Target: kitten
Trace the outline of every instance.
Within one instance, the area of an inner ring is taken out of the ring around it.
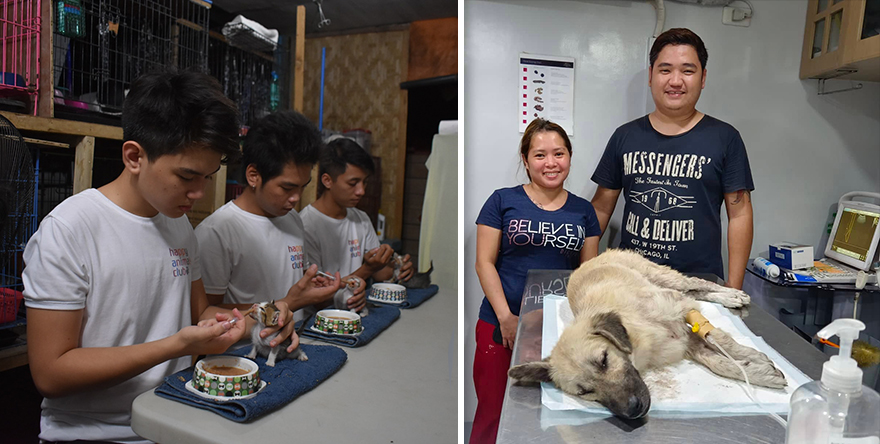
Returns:
[[[346,301],[353,296],[353,292],[360,284],[360,279],[356,277],[351,277],[346,283],[344,290],[345,297],[345,301]],[[362,318],[363,318],[369,315],[369,310],[366,305],[359,312],[353,309],[351,311],[356,313]]]
[[[253,346],[252,351],[245,357],[253,359],[258,355],[267,359],[266,365],[274,368],[276,360],[280,360],[285,359],[289,356],[297,359],[301,361],[307,361],[308,357],[304,351],[298,347],[288,354],[287,349],[293,340],[289,337],[274,347],[270,347],[270,343],[278,334],[278,332],[270,335],[265,338],[260,338],[260,333],[264,328],[278,325],[280,313],[274,303],[274,301],[255,304],[250,315],[257,323],[252,330],[251,335]]]
[[[431,278],[430,276],[433,270],[433,261],[431,261],[430,269],[423,273],[416,273],[407,281],[402,281],[398,283],[408,289],[422,289],[426,288],[431,285]]]
[[[394,251],[392,258],[393,272],[392,279],[388,282],[395,283],[399,283],[399,275],[402,268],[404,264],[403,257]]]

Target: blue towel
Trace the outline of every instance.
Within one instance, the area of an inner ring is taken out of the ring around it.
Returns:
[[[285,359],[276,362],[274,368],[265,365],[266,359],[259,356],[255,360],[260,368],[261,379],[267,382],[265,387],[253,397],[247,399],[226,401],[222,402],[200,397],[186,389],[185,385],[192,377],[193,367],[186,369],[165,378],[165,382],[155,389],[155,395],[214,412],[232,421],[241,422],[250,421],[285,405],[316,386],[336,372],[347,360],[347,353],[338,347],[322,345],[300,344],[301,349],[309,356],[309,361],[299,361],[295,359]],[[250,352],[251,347],[246,346],[227,354],[243,356]]]
[[[423,289],[406,289],[407,297],[403,302],[398,304],[389,303],[377,300],[368,299],[368,302],[398,307],[404,309],[415,308],[434,295],[439,291],[439,287],[433,284]],[[367,294],[369,295],[369,290]]]
[[[314,324],[314,317],[309,319],[309,324],[302,330],[302,336],[316,339],[339,345],[350,347],[360,347],[368,343],[398,318],[400,317],[400,309],[389,306],[370,307],[368,316],[362,318],[363,330],[360,334],[354,336],[329,334],[312,330],[311,328]]]

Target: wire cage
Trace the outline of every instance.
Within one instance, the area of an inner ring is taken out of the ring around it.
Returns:
[[[263,28],[258,24],[245,19],[240,16],[230,22],[225,24],[222,29],[223,34],[231,45],[247,50],[258,52],[274,52],[277,47],[277,31]],[[269,36],[274,35],[274,40]]]
[[[125,95],[132,81],[142,74],[162,67],[207,70],[208,31],[210,3],[202,0],[57,0],[55,10],[55,26],[53,37],[54,90],[56,109],[71,112],[93,112],[109,115],[120,115]]]
[[[74,159],[73,155],[66,153],[60,153],[48,150],[38,150],[35,174],[38,179],[36,215],[37,223],[41,223],[44,217],[50,213],[57,205],[67,198],[73,195],[73,179]]]
[[[37,103],[36,96],[38,92],[40,55],[40,10],[41,0],[0,0],[0,24],[3,43],[0,49],[0,78],[0,98],[17,101],[24,99],[25,108],[31,107],[35,116],[37,111]]]
[[[23,289],[21,274],[24,267],[22,256],[26,243],[35,231],[37,225],[35,212],[37,183],[35,175],[33,155],[16,129],[7,119],[0,117],[0,330],[23,323],[23,318],[18,315]]]
[[[223,88],[224,94],[238,106],[243,126],[250,126],[259,118],[280,107],[280,99],[283,88],[274,68],[275,64],[273,59],[232,46],[227,42],[217,38],[211,38],[209,43],[208,56],[208,73],[219,81]]]

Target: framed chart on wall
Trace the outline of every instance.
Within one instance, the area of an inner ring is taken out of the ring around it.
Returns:
[[[573,57],[540,55],[525,53],[519,53],[519,75],[520,79],[518,92],[519,110],[519,131],[524,132],[529,122],[538,117],[553,121],[566,129],[569,135],[573,135],[573,95],[575,66]]]

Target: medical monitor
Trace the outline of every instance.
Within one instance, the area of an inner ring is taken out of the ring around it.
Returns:
[[[873,262],[880,238],[880,206],[862,202],[842,200],[839,204],[837,213],[824,254],[827,257],[851,266],[859,270],[869,270]]]

